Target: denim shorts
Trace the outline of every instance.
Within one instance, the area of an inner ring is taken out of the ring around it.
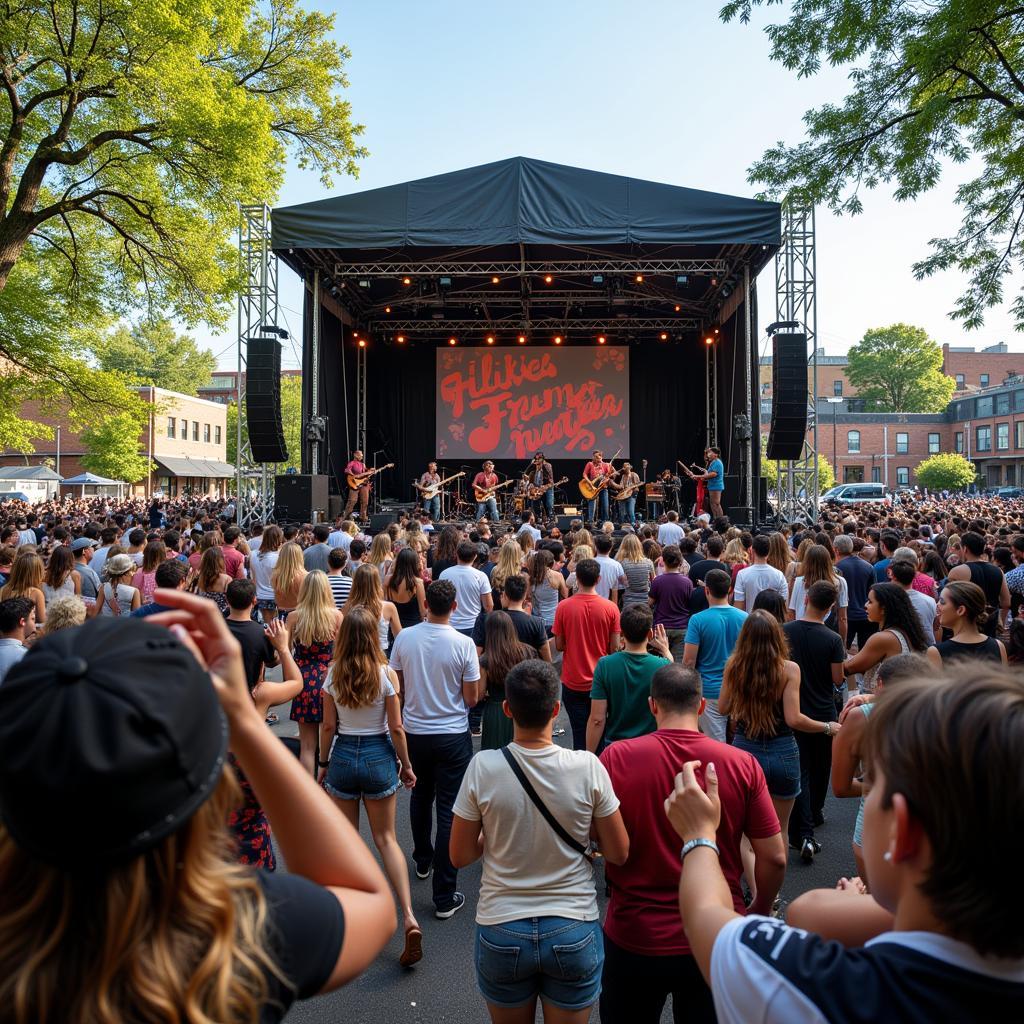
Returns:
[[[552,916],[517,920],[495,925],[478,925],[475,952],[478,986],[486,1001],[500,1007],[518,1007],[526,1004],[539,995],[544,1001],[562,1009],[579,1010],[593,1005],[599,997],[604,956],[603,936],[600,921],[582,921]]]
[[[327,792],[340,799],[357,800],[361,797],[368,800],[383,799],[394,794],[400,785],[397,770],[397,756],[387,733],[375,735],[340,735],[336,737],[324,786]]]
[[[794,799],[801,793],[799,754],[795,739],[792,734],[763,739],[752,740],[741,734],[737,734],[734,739],[734,746],[753,755],[762,768],[770,796],[779,799]]]

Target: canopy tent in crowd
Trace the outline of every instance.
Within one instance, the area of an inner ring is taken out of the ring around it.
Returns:
[[[88,494],[98,496],[112,496],[116,493],[117,498],[122,498],[126,482],[119,481],[107,478],[89,472],[85,472],[71,478],[65,478],[60,485],[68,488],[81,487],[81,498]]]

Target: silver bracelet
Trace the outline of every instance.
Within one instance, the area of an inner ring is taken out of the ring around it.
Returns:
[[[720,856],[720,851],[717,845],[714,841],[704,838],[695,838],[685,843],[681,850],[680,857],[681,863],[688,854],[698,847],[707,847],[713,850],[717,856]]]

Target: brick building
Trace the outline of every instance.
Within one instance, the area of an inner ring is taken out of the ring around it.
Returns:
[[[197,393],[199,397],[225,405],[234,401],[237,393],[237,371],[227,371],[217,370],[212,376],[209,384],[198,388]],[[302,371],[298,369],[282,369],[280,377],[300,377]],[[243,383],[246,377],[243,372]]]
[[[233,490],[234,469],[226,461],[226,406],[220,403],[148,386],[137,390],[151,406],[151,413],[139,437],[139,452],[150,455],[156,466],[147,478],[130,484],[129,493],[146,496],[158,490],[171,497],[185,493],[223,495]],[[24,418],[55,427],[54,439],[33,439],[34,451],[29,453],[6,449],[0,452],[0,466],[52,463],[56,472],[66,479],[86,471],[81,461],[86,452],[80,436],[59,419],[42,414],[35,403],[26,403],[22,410]]]

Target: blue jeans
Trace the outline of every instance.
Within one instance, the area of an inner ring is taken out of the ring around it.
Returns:
[[[595,522],[595,511],[599,510],[600,520],[605,522],[609,517],[609,500],[607,488],[604,488],[595,499],[588,500],[587,505],[587,518],[588,522]]]
[[[748,739],[745,735],[737,733],[732,744],[737,748],[751,753],[761,766],[770,796],[776,799],[794,799],[799,796],[801,789],[801,773],[800,758],[795,738],[792,734],[761,739]]]
[[[604,953],[603,937],[599,921],[583,921],[551,916],[522,919],[494,925],[477,925],[475,954],[478,987],[488,1003],[502,1007],[515,1007],[525,1005],[539,996],[545,1002],[566,1010],[581,1010],[594,1005],[600,993]]]
[[[341,799],[358,800],[361,796],[365,799],[384,799],[394,794],[400,785],[396,767],[397,757],[388,733],[376,735],[338,735],[334,743],[324,787],[330,794]]]
[[[499,517],[496,500],[494,495],[483,502],[478,502],[476,506],[476,518],[478,521],[486,517],[491,522],[497,522]]]
[[[433,498],[424,500],[423,504],[425,512],[433,522],[437,522],[441,516],[441,499],[439,494]]]
[[[412,768],[418,779],[410,797],[410,820],[414,843],[413,859],[419,869],[433,865],[433,900],[438,911],[449,909],[453,904],[457,881],[457,871],[449,860],[449,844],[453,815],[453,805],[473,752],[469,730],[461,733],[406,734]],[[432,837],[435,802],[436,806],[436,834]]]
[[[563,682],[562,689],[562,703],[570,722],[573,740],[573,750],[586,750],[586,731],[592,703],[590,691],[578,691],[570,689]]]
[[[550,519],[553,515],[554,503],[554,489],[550,488],[540,498],[532,501],[531,503],[533,511],[538,517]]]
[[[634,496],[627,499],[616,502],[620,523],[627,522],[635,526],[636,518],[636,497]]]

